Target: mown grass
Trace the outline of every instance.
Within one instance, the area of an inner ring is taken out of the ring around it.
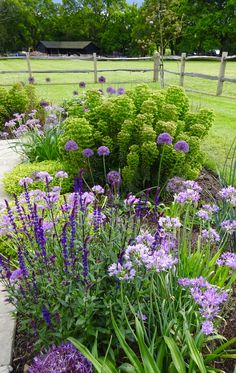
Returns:
[[[185,77],[184,84],[190,100],[190,104],[193,111],[198,110],[202,107],[207,107],[213,109],[215,113],[215,122],[209,134],[202,144],[202,149],[207,153],[206,164],[213,169],[222,169],[225,157],[232,141],[236,134],[236,107],[235,103],[236,93],[236,84],[230,83],[224,83],[223,97],[218,97],[214,96],[216,91],[217,81],[208,80],[190,77]],[[46,73],[40,74],[34,73],[35,82],[42,85],[38,85],[36,89],[40,98],[60,103],[65,99],[71,98],[74,90],[81,92],[78,83],[85,80],[87,88],[100,88],[101,84],[94,84],[93,80],[94,78],[93,73]],[[149,86],[155,89],[160,89],[160,84],[152,82],[153,72],[125,72],[120,71],[116,72],[100,72],[97,76],[105,75],[107,83],[101,88],[106,89],[107,86],[112,85],[116,87],[123,86],[128,89],[132,87],[138,83],[147,82]],[[32,70],[48,70],[53,69],[58,70],[69,69],[93,69],[93,61],[71,60],[31,60]],[[98,69],[128,68],[153,69],[153,61],[103,61],[98,63]],[[211,75],[218,75],[219,69],[219,62],[211,61],[186,61],[186,72],[196,72]],[[13,70],[17,71],[22,70],[27,70],[27,65],[25,60],[0,60],[0,70]],[[0,74],[0,84],[8,84],[21,81],[26,83],[28,78],[28,74],[21,74],[17,72],[13,74]],[[236,74],[236,62],[228,62],[226,68],[226,76],[235,78]],[[166,86],[179,83],[179,77],[176,75],[165,73],[165,82]],[[177,61],[165,61],[165,69],[178,72],[181,64]],[[47,77],[51,79],[50,83],[44,83]],[[201,91],[206,94],[190,92],[189,90],[194,91]],[[70,83],[68,86],[64,83]]]

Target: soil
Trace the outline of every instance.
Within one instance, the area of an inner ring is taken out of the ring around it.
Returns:
[[[30,363],[35,355],[34,350],[34,344],[35,340],[26,333],[19,332],[18,324],[16,330],[15,345],[13,351],[13,360],[12,364],[13,368],[13,373],[21,373],[26,372],[26,368]],[[217,177],[213,172],[203,169],[197,181],[202,188],[202,195],[203,199],[207,202],[217,199],[218,192],[222,187]],[[229,314],[225,324],[222,327],[219,334],[222,334],[228,340],[235,337],[236,325],[236,308],[233,307]],[[230,359],[222,361],[218,361],[215,363],[215,367],[222,370],[226,373],[233,373],[236,366],[236,360]],[[234,288],[234,297],[236,302],[236,285]],[[236,343],[229,347],[229,349],[236,348]]]

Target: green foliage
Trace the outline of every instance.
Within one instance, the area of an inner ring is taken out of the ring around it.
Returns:
[[[72,117],[67,118],[64,122],[62,126],[62,134],[59,138],[59,151],[63,159],[72,165],[76,167],[81,166],[83,161],[83,158],[81,153],[84,148],[88,148],[93,146],[94,141],[92,136],[93,132],[93,128],[85,118],[81,118],[72,116]],[[70,152],[65,150],[65,144],[70,140],[74,140],[78,144],[79,150]]]
[[[28,112],[37,107],[37,99],[35,91],[35,87],[32,85],[28,85],[24,86],[20,83],[15,83],[9,91],[5,89],[0,87],[0,130],[2,130],[4,124],[8,119],[12,117],[14,113],[23,113]]]
[[[24,177],[28,177],[33,178],[34,182],[28,186],[30,190],[35,189],[43,189],[44,187],[43,182],[37,180],[36,173],[40,171],[47,171],[50,175],[54,176],[58,170],[63,170],[69,172],[73,175],[70,167],[67,163],[58,161],[42,161],[44,162],[39,162],[22,164],[18,165],[11,171],[5,174],[3,179],[4,187],[5,191],[11,195],[15,194],[18,195],[23,192],[23,186],[19,186],[19,180]],[[63,179],[61,187],[62,187],[62,193],[69,192],[72,188],[73,182],[72,177],[67,179]],[[54,179],[51,183],[52,186],[58,185],[58,180]]]
[[[139,85],[122,96],[101,98],[96,91],[86,91],[86,106],[91,108],[84,118],[71,116],[64,122],[64,133],[60,140],[60,151],[64,159],[69,160],[74,167],[82,166],[81,149],[91,146],[94,150],[102,145],[109,146],[111,153],[106,159],[107,170],[116,169],[121,171],[126,190],[138,190],[157,185],[159,179],[162,186],[170,176],[178,175],[188,178],[193,178],[197,177],[201,169],[204,159],[203,155],[200,150],[200,141],[208,132],[213,122],[213,113],[209,110],[203,109],[195,113],[190,113],[188,99],[182,88],[173,86],[169,87],[166,91],[154,92],[145,85]],[[173,145],[156,145],[157,136],[164,132],[169,133],[173,139]],[[189,143],[189,153],[174,151],[174,145],[178,140],[183,140]],[[79,150],[75,152],[65,152],[64,146],[67,140],[75,140],[79,146]],[[96,154],[90,161],[95,170],[95,179],[100,172],[99,158]],[[92,101],[90,106],[90,96]]]

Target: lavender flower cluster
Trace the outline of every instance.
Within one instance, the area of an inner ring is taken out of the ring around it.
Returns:
[[[199,306],[199,311],[204,320],[202,323],[202,330],[205,335],[211,335],[214,331],[214,327],[213,323],[214,319],[218,316],[220,311],[220,307],[226,300],[228,296],[227,292],[219,288],[208,283],[202,276],[198,278],[191,279],[185,278],[179,279],[178,282],[181,286],[185,287],[189,287],[192,296],[194,300]]]

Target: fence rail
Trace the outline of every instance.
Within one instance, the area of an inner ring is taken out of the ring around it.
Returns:
[[[191,77],[217,81],[216,94],[218,96],[222,95],[223,91],[223,82],[236,83],[236,78],[229,78],[225,76],[226,65],[227,61],[231,61],[236,59],[236,55],[228,56],[228,52],[223,52],[221,57],[213,56],[187,56],[186,53],[182,53],[181,56],[160,56],[160,54],[156,52],[153,56],[145,57],[134,57],[130,58],[126,57],[107,57],[97,56],[95,52],[92,56],[76,56],[29,56],[29,53],[24,56],[18,56],[0,57],[0,60],[15,59],[23,59],[27,61],[27,70],[20,70],[16,71],[10,70],[4,70],[0,71],[0,74],[28,74],[29,78],[32,78],[35,73],[42,73],[46,74],[51,73],[94,73],[94,83],[98,82],[97,74],[104,72],[116,72],[120,71],[125,72],[149,72],[153,71],[153,81],[156,82],[160,81],[161,88],[164,86],[164,73],[174,74],[179,76],[179,85],[184,87],[184,77]],[[72,60],[93,61],[93,69],[64,69],[32,70],[31,63],[30,61],[35,59],[44,60]],[[196,61],[198,60],[219,61],[219,72],[218,76],[199,73],[189,72],[185,72],[186,65],[188,61]],[[101,69],[97,68],[97,63],[100,61],[144,61],[153,61],[153,68],[125,68]],[[163,65],[163,61],[180,61],[180,66],[178,72],[171,70],[165,69]],[[52,85],[71,84],[73,83],[50,83]],[[37,83],[39,86],[47,83]],[[1,85],[12,85],[10,84],[0,84]]]

